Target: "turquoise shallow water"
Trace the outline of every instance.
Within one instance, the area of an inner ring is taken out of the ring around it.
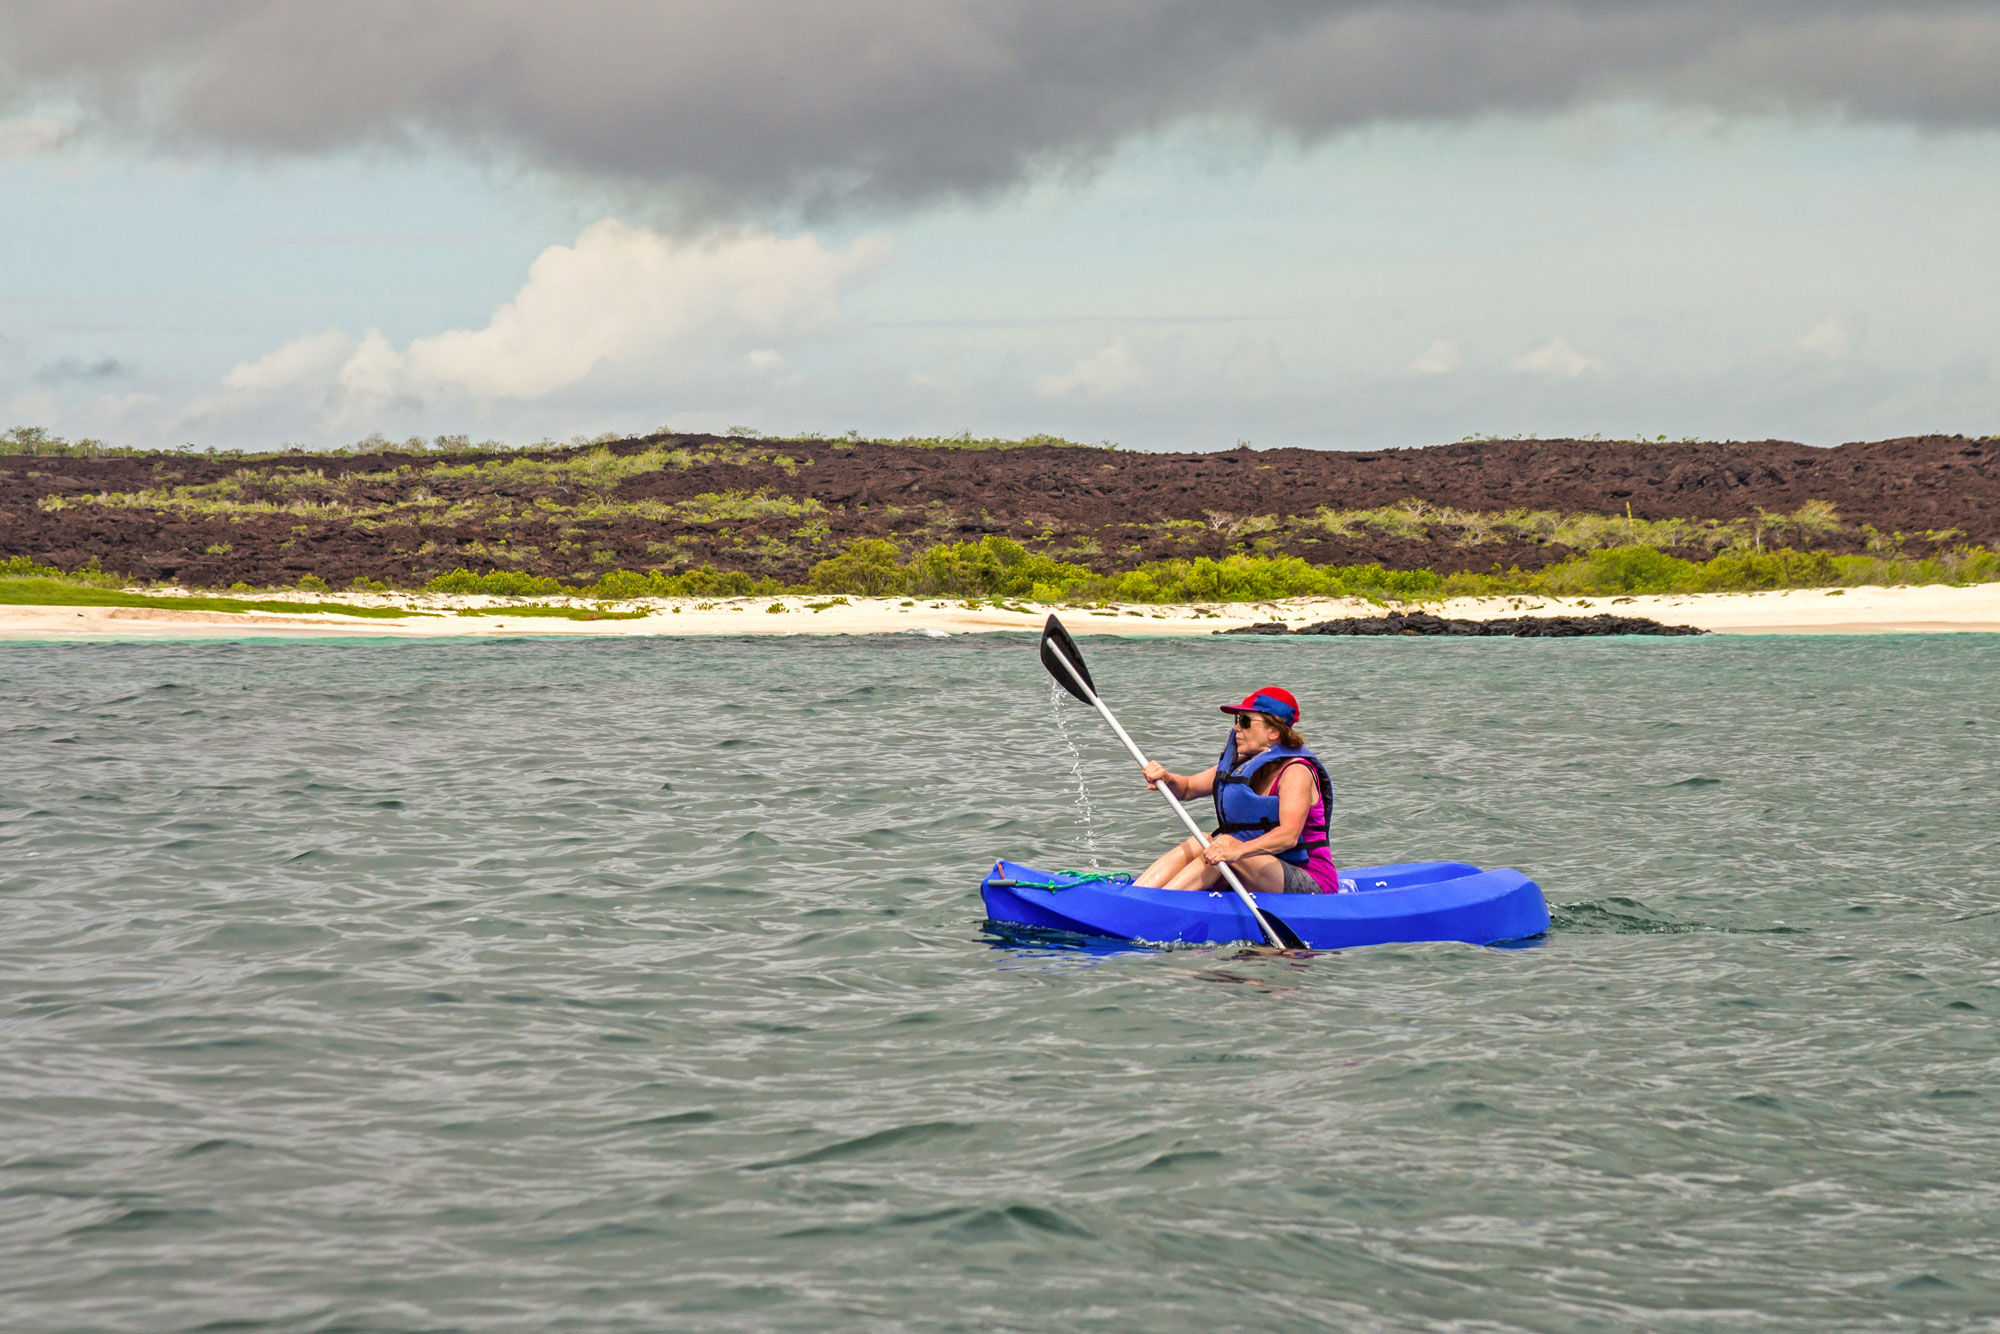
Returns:
[[[975,884],[994,856],[1073,866],[1091,856],[1032,640],[1006,636],[946,640],[0,645],[0,1304],[6,1329],[1808,1329],[1957,1328],[2000,1320],[2000,753],[2000,637],[1407,642],[1084,640],[1099,685],[1141,743],[1177,768],[1206,764],[1220,737],[1215,704],[1273,680],[1291,687],[1342,782],[1335,838],[1343,865],[1444,856],[1521,867],[1545,885],[1557,924],[1538,948],[1386,947],[1284,963],[1217,950],[1096,955],[1008,947],[983,930]],[[1137,868],[1174,833],[1102,726],[1068,703],[1104,866]]]

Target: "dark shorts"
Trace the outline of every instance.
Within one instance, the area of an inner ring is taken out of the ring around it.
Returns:
[[[1305,867],[1280,860],[1283,876],[1282,893],[1322,893],[1321,887]]]

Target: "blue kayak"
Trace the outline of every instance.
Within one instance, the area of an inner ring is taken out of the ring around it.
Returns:
[[[1454,941],[1486,945],[1527,939],[1545,933],[1551,920],[1540,888],[1516,869],[1485,870],[1457,862],[1418,862],[1342,871],[1342,894],[1257,894],[1259,910],[1284,921],[1310,949],[1336,949],[1387,943]],[[1161,943],[1263,942],[1253,917],[1232,891],[1177,891],[1135,886],[1068,873],[1048,873],[1002,860],[980,886],[989,918],[996,922],[1086,935]]]

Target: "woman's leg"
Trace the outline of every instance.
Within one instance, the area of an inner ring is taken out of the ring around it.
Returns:
[[[1200,845],[1191,836],[1168,851],[1137,877],[1134,883],[1141,886],[1158,887],[1168,887],[1173,878],[1184,870],[1191,860],[1199,864]]]
[[[1230,864],[1246,888],[1256,894],[1283,892],[1283,864],[1274,856],[1259,853]],[[1198,854],[1164,887],[1177,890],[1205,890],[1228,887],[1219,868],[1202,861]]]

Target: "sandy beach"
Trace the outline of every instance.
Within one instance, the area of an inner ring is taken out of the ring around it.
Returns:
[[[920,634],[939,635],[1037,629],[1050,609],[1022,603],[961,602],[941,599],[772,597],[646,600],[615,605],[617,611],[646,613],[629,619],[578,620],[522,613],[532,606],[484,596],[410,595],[347,595],[355,604],[404,607],[429,614],[389,620],[333,614],[235,613],[150,607],[0,606],[0,640],[136,639],[268,636],[480,637],[554,635],[667,636]],[[1421,604],[1424,610],[1461,619],[1610,612],[1735,634],[2000,632],[2000,583],[1962,587],[1932,586],[1590,598],[1494,597]],[[1380,614],[1385,608],[1357,599],[1295,599],[1268,603],[1056,608],[1077,634],[1194,635],[1277,620],[1296,627],[1332,618]]]

